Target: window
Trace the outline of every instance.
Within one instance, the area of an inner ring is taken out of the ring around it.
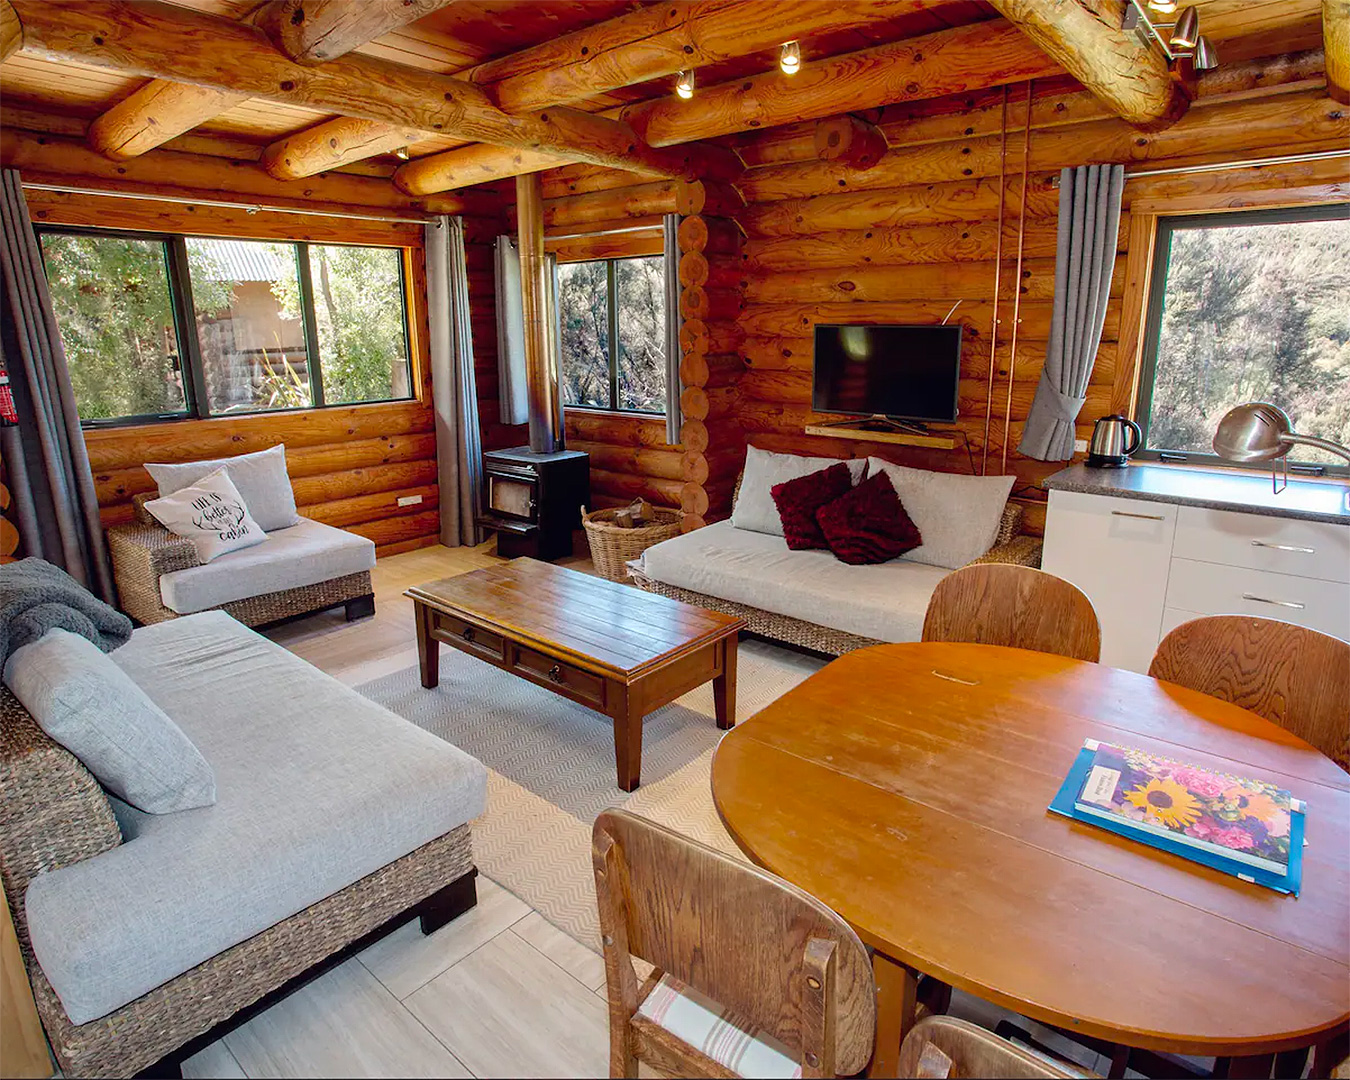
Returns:
[[[1350,207],[1336,206],[1213,214],[1160,220],[1140,390],[1140,417],[1144,432],[1144,455],[1165,460],[1219,462],[1210,441],[1221,417],[1233,406],[1253,399],[1271,402],[1288,412],[1296,431],[1345,443],[1350,435]],[[1342,472],[1339,458],[1301,447],[1291,471]]]
[[[402,253],[401,249],[122,233],[98,230],[42,228],[38,231],[80,417],[88,425],[241,414],[411,398],[412,394]]]
[[[565,405],[660,414],[665,411],[666,333],[664,262],[663,256],[567,263],[558,266],[558,300],[561,328],[561,373]]]

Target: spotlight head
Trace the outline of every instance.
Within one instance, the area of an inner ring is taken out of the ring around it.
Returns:
[[[1169,15],[1175,12],[1177,6],[1175,0],[1148,0],[1148,7],[1154,12],[1161,15]]]
[[[786,74],[791,75],[796,73],[801,68],[801,55],[799,43],[795,41],[791,41],[782,45],[780,51],[780,68]]]
[[[406,161],[410,159],[410,153],[407,146],[401,146],[393,151],[395,157],[399,158],[401,160]]]
[[[1211,41],[1206,36],[1201,35],[1194,50],[1193,65],[1197,72],[1207,71],[1217,67],[1218,63],[1217,53]]]
[[[694,93],[695,79],[693,69],[681,71],[678,76],[675,86],[676,94],[681,98],[687,100],[692,98]]]
[[[1199,38],[1198,15],[1195,6],[1188,6],[1182,10],[1175,25],[1172,29],[1170,40],[1170,46],[1173,51],[1195,49]]]

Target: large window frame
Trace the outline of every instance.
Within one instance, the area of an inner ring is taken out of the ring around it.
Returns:
[[[669,401],[663,410],[646,410],[621,407],[619,403],[619,377],[620,373],[619,344],[619,310],[617,280],[617,263],[624,261],[653,258],[653,254],[634,254],[592,259],[574,260],[578,262],[604,262],[606,269],[605,281],[607,302],[606,323],[608,334],[608,381],[609,405],[596,405],[564,403],[564,409],[600,413],[614,413],[646,417],[664,417],[668,413]]]
[[[409,271],[406,248],[396,245],[373,245],[368,243],[318,242],[321,247],[374,247],[398,252],[399,282],[398,293],[401,306],[404,348],[409,368],[409,396],[358,402],[325,402],[315,302],[309,255],[310,241],[271,237],[219,236],[69,225],[33,224],[44,260],[41,238],[46,234],[71,235],[155,242],[163,244],[180,370],[183,378],[184,410],[109,418],[80,419],[82,430],[105,429],[226,417],[258,417],[326,409],[400,403],[418,399],[418,382],[410,308]],[[188,239],[239,241],[289,245],[295,253],[302,326],[307,354],[314,359],[307,366],[311,396],[309,405],[212,413],[198,334],[187,246]]]
[[[1134,457],[1163,463],[1199,465],[1241,470],[1247,472],[1270,472],[1269,463],[1246,464],[1229,461],[1213,453],[1150,448],[1146,447],[1152,415],[1154,391],[1173,235],[1178,231],[1222,225],[1298,223],[1350,219],[1350,204],[1305,204],[1285,207],[1233,210],[1158,217],[1145,315],[1135,416],[1142,432],[1141,447]],[[1350,476],[1350,466],[1289,461],[1288,473],[1308,477]]]

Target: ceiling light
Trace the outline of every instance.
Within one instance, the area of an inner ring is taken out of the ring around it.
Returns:
[[[1155,12],[1165,15],[1169,15],[1175,12],[1177,6],[1175,0],[1148,0],[1148,7]]]
[[[780,67],[785,74],[791,75],[796,73],[801,68],[801,55],[799,43],[794,40],[781,45],[780,56]]]
[[[395,157],[399,158],[401,160],[406,161],[410,159],[410,153],[407,146],[402,146],[393,151]]]
[[[1175,25],[1172,29],[1170,40],[1170,46],[1173,50],[1190,49],[1195,48],[1199,36],[1198,29],[1198,15],[1195,6],[1189,6],[1182,10]]]
[[[693,70],[680,71],[675,86],[676,93],[679,97],[686,100],[692,98],[694,91],[695,79]]]
[[[1217,67],[1218,63],[1217,53],[1211,41],[1205,36],[1201,35],[1198,39],[1193,58],[1193,66],[1197,72],[1207,71]]]

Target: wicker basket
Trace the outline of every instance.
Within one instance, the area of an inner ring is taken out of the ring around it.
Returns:
[[[627,582],[626,563],[642,554],[648,547],[680,534],[682,513],[676,510],[653,507],[657,523],[633,528],[621,528],[613,523],[617,510],[613,509],[583,513],[583,525],[587,534],[593,562],[597,572],[606,579],[618,582]]]

